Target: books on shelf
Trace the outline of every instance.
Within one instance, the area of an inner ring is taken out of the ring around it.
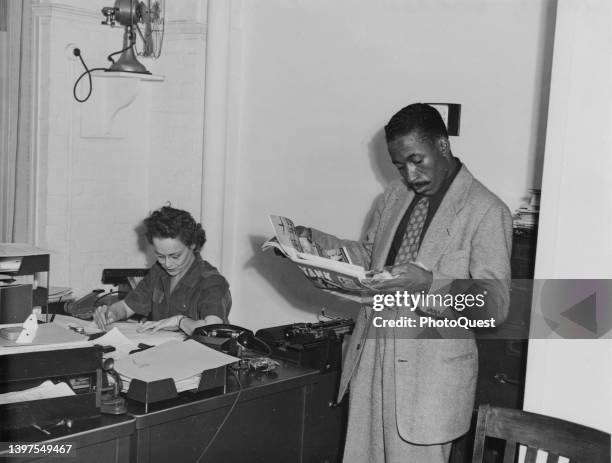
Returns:
[[[539,216],[540,194],[540,190],[532,189],[530,191],[530,196],[528,204],[522,204],[516,212],[513,219],[513,226],[515,229],[532,230],[536,228],[538,224]]]

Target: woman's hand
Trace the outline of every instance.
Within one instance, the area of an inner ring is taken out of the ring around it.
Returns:
[[[96,308],[93,315],[94,320],[97,326],[102,330],[107,331],[109,325],[117,321],[122,319],[124,314],[122,312],[119,308],[113,305],[109,306],[104,305]]]
[[[125,320],[135,314],[127,305],[124,301],[118,301],[109,306],[104,305],[96,308],[93,315],[94,321],[99,328],[105,331],[108,329],[108,325],[121,320]]]
[[[156,321],[148,321],[143,323],[138,329],[139,332],[148,331],[156,332],[160,330],[177,331],[181,330],[180,329],[179,325],[183,319],[187,319],[182,315],[176,315],[171,317]]]
[[[142,324],[138,331],[140,332],[149,330],[155,332],[160,330],[181,331],[188,335],[190,335],[197,327],[212,324],[222,324],[223,320],[219,317],[214,315],[209,315],[203,320],[195,320],[183,315],[178,315],[157,321],[148,321]]]

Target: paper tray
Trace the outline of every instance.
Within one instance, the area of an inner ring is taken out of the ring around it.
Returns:
[[[145,412],[150,404],[178,397],[178,393],[173,379],[167,378],[156,381],[148,382],[136,379],[132,379],[126,395],[128,399],[134,400],[145,404]],[[218,389],[220,393],[225,392],[226,378],[226,365],[213,369],[202,371],[199,386],[191,392],[197,392]]]

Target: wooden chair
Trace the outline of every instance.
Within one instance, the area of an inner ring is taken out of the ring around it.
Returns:
[[[503,463],[514,463],[518,443],[527,447],[524,463],[535,463],[538,449],[548,453],[546,463],[558,462],[560,456],[568,458],[571,463],[610,463],[610,434],[591,428],[559,419],[518,410],[495,407],[483,404],[479,408],[472,463],[482,463],[486,437],[492,437],[506,441]]]

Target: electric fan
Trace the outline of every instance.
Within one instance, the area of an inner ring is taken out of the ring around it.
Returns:
[[[113,7],[103,7],[102,13],[106,18],[101,23],[113,27],[117,22],[124,27],[123,49],[110,55],[109,59],[114,62],[106,71],[116,71],[151,74],[146,67],[139,62],[136,55],[147,57],[158,58],[161,52],[164,29],[164,0],[147,0],[143,1],[131,0],[116,0]],[[136,43],[136,31],[140,37],[143,43],[141,51],[137,53],[135,49]],[[117,61],[112,60],[112,55],[122,53]],[[143,30],[139,25],[143,24]]]

